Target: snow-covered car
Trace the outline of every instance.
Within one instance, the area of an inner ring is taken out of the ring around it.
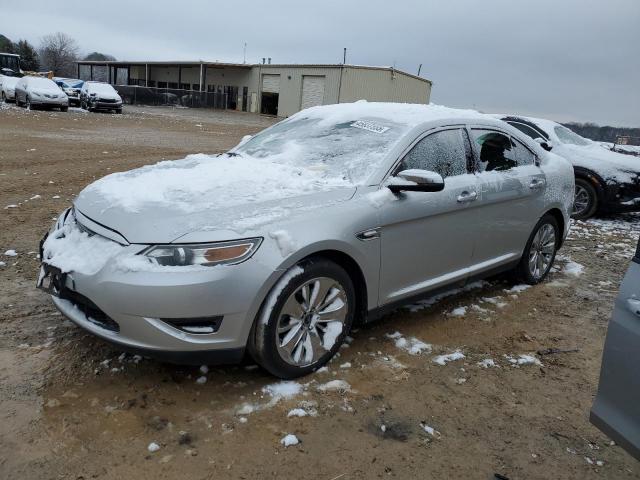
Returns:
[[[15,101],[18,106],[24,106],[28,109],[39,107],[46,108],[58,108],[63,112],[68,111],[68,97],[52,80],[42,77],[30,76],[26,76],[19,79],[15,86]]]
[[[122,113],[122,99],[116,90],[110,84],[101,82],[91,81],[85,81],[81,89],[80,98],[81,108],[91,111],[105,110],[109,110],[119,114]]]
[[[62,78],[58,77],[54,77],[53,80],[67,96],[69,100],[69,104],[72,106],[80,106],[80,94],[84,81],[79,79]]]
[[[573,217],[577,219],[586,219],[598,213],[604,213],[640,211],[640,161],[632,156],[622,154],[604,149],[601,144],[582,137],[560,124],[549,120],[520,116],[500,115],[501,119],[537,141],[544,147],[569,160],[574,167],[576,185]]]
[[[306,109],[244,141],[227,153],[216,156],[200,154],[107,176],[86,187],[42,241],[39,287],[49,293],[61,312],[83,328],[126,349],[174,362],[198,364],[241,360],[246,350],[268,371],[285,379],[300,376],[321,367],[334,355],[355,321],[370,319],[400,304],[501,271],[514,270],[524,281],[534,285],[545,278],[568,231],[574,184],[572,165],[503,122],[475,112],[435,106],[357,102]]]
[[[0,95],[3,102],[14,101],[15,99],[15,87],[19,79],[18,77],[0,76]]]

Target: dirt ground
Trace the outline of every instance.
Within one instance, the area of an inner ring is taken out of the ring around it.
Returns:
[[[576,224],[547,282],[525,290],[499,277],[436,301],[405,307],[377,322],[357,329],[328,369],[286,386],[287,396],[277,381],[248,361],[238,366],[204,368],[171,366],[125,354],[85,333],[59,315],[45,295],[34,288],[38,268],[37,243],[54,218],[86,184],[106,174],[197,152],[221,152],[274,120],[249,114],[130,107],[124,115],[32,112],[4,106],[0,111],[0,260],[6,264],[0,267],[0,479],[255,478],[364,479],[377,478],[492,479],[496,472],[510,479],[640,479],[640,465],[587,422],[597,383],[603,342],[615,295],[640,233],[640,215],[619,216]],[[438,355],[460,351],[465,357],[439,365]],[[279,442],[287,434],[295,434],[301,443],[286,448]],[[535,355],[546,348],[578,349],[567,353]],[[402,348],[404,343],[417,347],[414,355]],[[148,448],[152,442],[160,448],[153,453]],[[1,255],[15,249],[17,256]]]

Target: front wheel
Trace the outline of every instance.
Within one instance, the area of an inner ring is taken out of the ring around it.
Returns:
[[[574,203],[572,213],[572,218],[579,220],[586,220],[594,215],[598,206],[598,198],[596,190],[592,183],[585,179],[581,178],[575,178],[575,190]]]
[[[32,108],[31,102],[29,96],[27,96],[25,101],[25,105],[27,110],[31,110]]]
[[[6,99],[5,93],[3,92],[1,93],[2,101],[2,102],[6,103],[7,100]]]
[[[261,366],[274,375],[286,379],[294,378],[310,373],[328,362],[337,351],[350,330],[354,318],[356,298],[352,280],[343,268],[333,262],[322,259],[311,259],[288,270],[274,287],[266,299],[256,321],[249,340],[249,350],[254,358]]]
[[[551,214],[545,214],[538,222],[534,228],[528,240],[521,260],[516,270],[517,276],[526,283],[530,285],[534,285],[539,283],[544,280],[551,268],[554,262],[561,234],[557,220]]]
[[[60,111],[62,112],[66,112],[68,111],[68,107],[60,107]]]

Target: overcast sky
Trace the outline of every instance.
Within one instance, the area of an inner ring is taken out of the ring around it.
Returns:
[[[272,57],[274,63],[341,63],[343,46],[348,48],[348,63],[393,66],[414,74],[423,63],[421,74],[434,82],[431,102],[459,107],[472,107],[488,112],[521,113],[562,121],[575,120],[622,126],[640,126],[640,0],[450,0],[446,1],[362,0],[325,0],[313,3],[299,0],[224,2],[185,0],[178,2],[141,2],[114,0],[108,2],[31,0],[11,2],[11,8],[1,7],[0,32],[14,41],[24,38],[37,45],[43,34],[61,30],[75,38],[84,52],[97,51],[112,54],[120,60],[212,60],[243,62],[243,44],[247,43],[247,62],[259,62],[262,57]]]

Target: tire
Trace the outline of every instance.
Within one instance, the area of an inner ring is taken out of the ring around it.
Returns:
[[[561,236],[560,228],[555,217],[549,214],[545,214],[537,223],[532,232],[526,244],[522,258],[515,272],[518,279],[530,285],[534,285],[543,281],[548,274],[554,262]]]
[[[122,109],[116,109],[115,112],[117,114],[122,114]]]
[[[2,91],[1,96],[2,102],[6,103],[7,101],[4,91],[3,93]]]
[[[356,296],[352,280],[344,269],[331,261],[319,258],[306,261],[289,269],[275,285],[265,300],[249,337],[248,348],[255,361],[272,374],[283,379],[291,379],[311,373],[329,361],[337,351],[351,328],[356,310]],[[307,300],[311,300],[313,304],[312,308],[307,308]]]
[[[596,212],[598,208],[598,194],[595,187],[589,180],[582,178],[575,178],[575,187],[574,206],[572,212],[572,218],[579,220],[585,220],[593,216]]]
[[[66,112],[68,111],[68,107],[60,107],[60,111],[62,112]]]

